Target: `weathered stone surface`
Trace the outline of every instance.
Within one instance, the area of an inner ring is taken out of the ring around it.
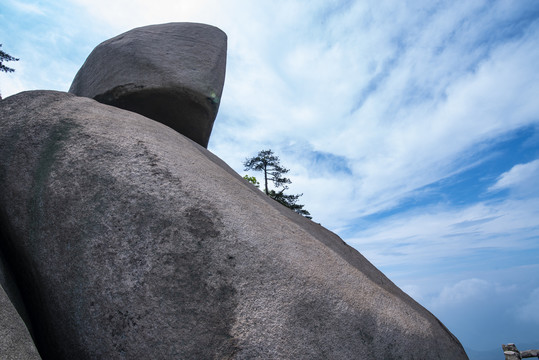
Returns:
[[[37,345],[44,358],[65,359],[225,359],[467,359],[459,341],[431,314],[405,294],[355,250],[345,244],[338,236],[270,199],[248,183],[209,151],[161,124],[133,113],[100,104],[90,99],[52,91],[24,92],[0,101],[0,203],[4,229],[9,229],[8,241],[19,276],[18,281],[26,284],[23,292],[34,327]]]
[[[103,103],[133,111],[160,122],[183,134],[203,146],[207,146],[220,101],[225,77],[227,35],[217,28],[209,25],[193,23],[168,23],[137,28],[117,36],[98,45],[92,52],[75,77],[69,92],[81,96],[93,98]]]
[[[0,359],[5,360],[28,360],[41,359],[25,323],[9,297],[5,290],[9,289],[12,297],[17,301],[21,300],[18,297],[18,291],[14,286],[10,277],[9,271],[4,261],[2,252],[0,250]],[[21,302],[19,306],[23,306]]]

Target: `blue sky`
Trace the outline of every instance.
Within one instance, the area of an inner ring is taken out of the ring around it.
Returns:
[[[301,199],[316,221],[339,234],[414,298],[440,318],[468,349],[481,350],[497,349],[506,342],[539,344],[539,93],[539,4],[538,0],[444,1],[377,1],[281,0],[262,2],[243,0],[222,1],[62,0],[49,1],[3,0],[0,6],[0,41],[2,49],[22,60],[9,64],[17,70],[12,74],[0,74],[0,90],[4,97],[24,90],[41,89],[66,90],[90,51],[100,42],[136,26],[173,21],[201,22],[216,25],[228,34],[228,59],[226,83],[209,148],[242,175],[242,161],[263,149],[272,148],[291,171],[291,192],[304,194]]]

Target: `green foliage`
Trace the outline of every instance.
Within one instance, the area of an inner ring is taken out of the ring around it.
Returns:
[[[8,54],[1,50],[0,51],[0,71],[6,72],[7,73],[16,71],[12,68],[8,67],[3,64],[4,62],[13,61],[18,61],[19,59],[12,56]],[[0,48],[2,45],[3,44],[0,44]]]
[[[254,176],[244,175],[243,178],[258,188],[259,188],[260,184]]]
[[[284,191],[288,189],[287,184],[291,184],[291,180],[283,176],[290,171],[282,166],[281,166],[279,157],[275,155],[272,150],[262,150],[254,157],[246,159],[243,164],[246,170],[263,171],[264,175],[264,190],[266,194],[283,205],[304,216],[312,220],[312,218],[307,210],[303,209],[304,205],[296,204],[299,198],[303,194],[293,195],[284,194]],[[255,177],[250,177],[246,174],[244,178],[258,187],[259,184]],[[269,190],[268,185],[268,181],[272,182],[275,188],[283,188],[281,191]]]
[[[298,198],[304,194],[290,195],[284,194],[284,190],[277,192],[271,189],[269,196],[283,205],[293,210],[297,213],[302,215],[309,219],[312,219],[309,212],[305,209],[303,209],[304,205],[297,204]]]
[[[287,178],[286,178],[281,175],[288,173],[290,170],[281,166],[279,158],[270,150],[261,150],[257,156],[245,160],[243,164],[246,170],[263,171],[264,173],[264,182],[265,186],[264,189],[266,194],[269,196],[268,181],[272,181],[276,188],[282,187],[286,188],[286,184],[290,184],[292,182]]]

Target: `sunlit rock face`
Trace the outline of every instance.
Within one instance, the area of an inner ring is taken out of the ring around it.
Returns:
[[[398,288],[360,254],[333,233],[277,203],[248,183],[212,153],[169,127],[135,113],[102,104],[91,99],[51,90],[19,93],[0,102],[0,208],[2,236],[0,246],[10,252],[9,262],[25,305],[39,352],[46,359],[467,359],[459,342],[435,317]]]
[[[98,45],[92,52],[77,74],[69,91],[75,95],[93,98],[100,102],[135,112],[165,124],[203,146],[207,147],[215,118],[218,110],[225,77],[227,36],[219,29],[209,25],[193,23],[168,23],[137,28],[117,36]]]

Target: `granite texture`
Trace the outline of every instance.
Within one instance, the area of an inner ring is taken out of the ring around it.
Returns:
[[[13,280],[9,269],[6,262],[4,253],[0,249],[0,359],[5,360],[36,360],[41,359],[26,324],[23,319],[26,313],[16,285]],[[4,242],[4,240],[0,232],[0,241]]]
[[[430,313],[402,291],[355,250],[327,229],[278,204],[239,176],[219,158],[186,137],[157,122],[137,114],[98,103],[91,99],[50,90],[19,93],[0,102],[0,209],[3,228],[7,233],[1,245],[12,253],[10,262],[25,300],[38,348],[44,359],[255,359],[468,359],[458,340]]]

